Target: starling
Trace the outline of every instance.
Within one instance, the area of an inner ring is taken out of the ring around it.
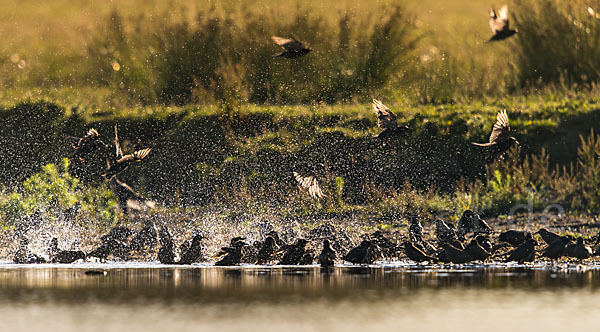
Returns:
[[[514,249],[508,253],[508,256],[505,262],[516,261],[519,263],[527,262],[531,262],[535,260],[535,247],[537,243],[533,237],[529,236],[526,240]]]
[[[123,171],[133,162],[139,162],[149,155],[151,148],[146,148],[141,150],[137,150],[130,154],[124,155],[121,149],[120,143],[118,137],[117,129],[117,125],[115,125],[115,137],[114,142],[116,151],[115,158],[111,161],[107,160],[107,169],[100,174],[108,179],[110,179]]]
[[[307,250],[302,256],[299,261],[298,264],[299,265],[312,265],[315,258],[313,253],[311,250]]]
[[[489,251],[482,247],[477,240],[478,239],[472,239],[469,243],[465,248],[473,258],[475,260],[484,261],[491,255]]]
[[[487,237],[482,235],[478,235],[475,239],[482,248],[491,253],[493,253],[494,249],[491,242],[490,241]]]
[[[278,265],[298,265],[300,261],[303,257],[306,252],[306,246],[308,243],[308,241],[300,238],[301,239],[297,239],[296,243],[292,245],[287,245],[284,249],[284,254]]]
[[[238,265],[241,263],[243,256],[242,250],[244,246],[247,246],[247,243],[243,241],[243,238],[233,238],[237,240],[234,242],[232,238],[232,245],[229,247],[225,247],[221,248],[221,250],[218,254],[219,256],[223,256],[220,260],[215,263],[215,266],[233,266]]]
[[[242,248],[242,258],[241,263],[250,264],[256,264],[258,259],[258,252],[262,244],[258,241],[254,241],[251,245],[247,245]]]
[[[487,42],[498,41],[503,40],[515,34],[517,32],[509,28],[508,10],[507,5],[504,5],[497,13],[494,8],[491,9],[489,22],[491,30],[495,34]]]
[[[266,264],[272,261],[274,257],[273,258],[274,253],[278,251],[278,247],[275,239],[271,236],[267,236],[263,242],[262,242],[258,251],[257,258],[257,264]]]
[[[113,192],[117,197],[119,201],[118,204],[119,208],[125,215],[129,215],[129,210],[145,211],[156,206],[156,203],[143,197],[133,190],[129,185],[124,182],[120,181],[115,175],[110,180],[110,187]]]
[[[381,253],[385,258],[390,259],[397,258],[399,249],[397,245],[393,242],[384,236],[384,235],[380,230],[373,232],[370,236],[370,240],[380,249]]]
[[[553,243],[560,238],[561,238],[561,236],[555,233],[548,231],[544,228],[542,228],[537,232],[534,234],[539,234],[542,238],[544,242],[548,245],[552,244]]]
[[[25,264],[44,263],[48,262],[44,258],[36,255],[30,252],[28,248],[29,242],[26,238],[21,238],[19,242],[19,246],[13,258],[13,262],[16,264]]]
[[[456,243],[460,241],[458,241],[458,237],[454,228],[449,226],[441,219],[436,219],[436,236],[439,244],[451,244],[456,246]]]
[[[98,131],[93,128],[88,130],[86,135],[80,138],[76,137],[68,136],[71,140],[71,145],[74,150],[74,157],[79,159],[81,162],[85,162],[86,158],[92,153],[99,148],[106,145],[100,140]]]
[[[499,155],[503,153],[509,149],[513,144],[519,144],[519,142],[513,137],[509,135],[510,131],[509,121],[507,116],[506,109],[497,113],[497,120],[493,127],[488,143],[480,143],[472,142],[472,144],[477,146],[484,147],[489,150],[490,154],[489,156]]]
[[[201,242],[204,237],[198,234],[193,237],[190,247],[184,252],[183,251],[180,261],[177,263],[187,265],[192,264],[201,260],[202,258],[202,249]]]
[[[378,121],[378,125],[383,131],[374,137],[379,138],[387,138],[392,136],[404,134],[409,130],[409,126],[398,126],[397,122],[397,118],[391,111],[391,110],[380,101],[376,99],[373,99],[372,106],[373,106],[373,110],[377,116]]]
[[[474,225],[474,216],[473,211],[472,211],[468,209],[463,212],[463,213],[458,223],[457,230],[457,235],[462,238],[466,235],[474,231],[475,226]]]
[[[77,250],[63,250],[59,249],[58,244],[58,238],[52,238],[49,250],[49,254],[50,262],[55,263],[69,264],[81,259],[85,261],[86,255],[83,251]]]
[[[592,251],[590,247],[584,244],[583,240],[584,239],[580,237],[576,239],[578,241],[574,244],[569,244],[565,249],[565,253],[564,251],[565,256],[576,258],[581,260],[589,258],[592,256]]]
[[[298,187],[300,191],[308,193],[313,199],[318,200],[326,196],[324,194],[322,191],[318,181],[317,181],[316,177],[312,176],[303,176],[296,172],[293,172],[295,178],[298,183]]]
[[[353,248],[349,253],[343,256],[343,260],[353,263],[358,264],[371,264],[380,258],[381,255],[378,247],[374,243],[369,240],[364,239],[358,247]]]
[[[449,244],[443,244],[443,248],[447,258],[451,262],[455,264],[462,264],[470,262],[476,260],[468,249],[460,249],[453,246]]]
[[[312,50],[307,48],[299,41],[293,38],[289,39],[290,38],[285,38],[274,36],[270,38],[278,45],[283,48],[283,52],[274,57],[282,57],[292,59],[298,58],[307,54]]]
[[[473,215],[473,222],[474,226],[473,233],[477,235],[478,234],[488,234],[492,233],[492,230],[485,220],[481,219],[479,215],[475,212]]]
[[[411,217],[409,228],[409,240],[412,242],[419,242],[423,240],[423,227],[419,221],[416,217],[412,218]]]
[[[531,234],[528,232],[512,230],[511,230],[500,233],[498,240],[504,242],[508,243],[512,246],[514,247],[518,246],[524,242],[525,242],[528,237],[531,237]]]
[[[318,257],[318,262],[322,267],[326,267],[333,266],[337,257],[336,253],[331,247],[329,240],[325,239],[323,242],[323,248],[321,252]]]
[[[437,260],[434,258],[430,257],[421,250],[408,241],[404,241],[403,244],[404,249],[405,253],[409,259],[413,261],[418,263],[426,261],[430,262],[434,262]]]
[[[564,255],[566,247],[571,241],[569,237],[563,236],[565,237],[560,237],[550,244],[546,248],[541,256],[547,257],[554,261],[558,259]]]
[[[163,264],[175,264],[174,243],[171,235],[166,226],[162,226],[159,231],[159,241],[161,246],[158,252],[158,260]]]
[[[99,247],[86,255],[89,257],[96,257],[104,260],[108,258],[108,256],[112,255],[123,260],[129,260],[129,246],[127,245],[128,239],[134,232],[130,229],[123,226],[119,226],[111,229],[108,234],[101,237],[102,242]]]
[[[147,248],[152,249],[156,246],[158,237],[157,230],[155,226],[153,221],[147,220],[144,226],[132,239],[130,243],[130,250],[140,252]]]

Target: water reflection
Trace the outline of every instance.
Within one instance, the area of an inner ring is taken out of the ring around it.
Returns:
[[[41,301],[77,302],[96,301],[118,303],[126,303],[149,299],[166,302],[224,303],[237,302],[293,302],[323,299],[334,301],[395,298],[432,290],[478,289],[482,290],[557,291],[568,289],[583,289],[595,292],[600,284],[600,269],[554,271],[547,269],[524,267],[469,267],[458,269],[411,267],[337,267],[329,270],[316,267],[289,268],[285,267],[266,268],[258,267],[249,268],[177,267],[113,267],[106,269],[106,275],[85,275],[86,270],[103,270],[96,268],[51,267],[18,267],[6,265],[0,268],[0,301],[27,303],[36,303]]]

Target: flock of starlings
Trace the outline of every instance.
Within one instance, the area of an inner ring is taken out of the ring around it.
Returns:
[[[465,210],[457,226],[439,219],[435,220],[435,239],[429,241],[424,238],[423,227],[417,217],[411,217],[407,236],[398,244],[379,231],[363,235],[360,245],[353,248],[347,235],[330,224],[321,225],[310,231],[305,238],[297,238],[288,243],[274,230],[261,235],[262,240],[249,243],[242,237],[233,237],[228,245],[212,256],[216,266],[230,266],[242,264],[310,265],[316,262],[326,268],[341,260],[356,264],[371,264],[379,260],[395,260],[405,258],[415,262],[463,264],[473,262],[497,261],[525,263],[544,256],[554,261],[564,256],[580,260],[600,255],[600,234],[586,243],[582,237],[561,236],[542,228],[536,233],[512,230],[499,233],[492,230],[489,225],[471,210]],[[189,264],[209,261],[202,248],[205,235],[197,234],[181,245],[177,256],[174,240],[166,226],[157,227],[153,222],[148,222],[138,233],[124,226],[113,227],[106,235],[101,237],[101,244],[95,249],[88,253],[78,250],[60,250],[56,237],[51,240],[46,258],[34,254],[28,250],[28,240],[23,236],[13,259],[15,263],[67,263],[94,258],[102,261],[109,259],[130,260],[135,253],[146,252],[158,247],[157,260],[164,264]],[[119,201],[119,206],[126,214],[129,209],[141,209],[153,207],[154,203],[137,194],[131,187],[116,177],[133,163],[142,161],[151,151],[150,147],[127,154],[123,154],[115,125],[115,154],[107,160],[107,168],[99,172],[110,184]],[[509,135],[510,129],[507,113],[503,110],[499,112],[488,142],[472,144],[485,149],[488,156],[497,156],[505,152],[514,144],[519,144],[517,140]],[[372,106],[378,120],[378,126],[384,130],[375,137],[386,139],[404,134],[409,130],[408,126],[399,126],[395,115],[379,100],[373,99]],[[84,137],[72,137],[73,157],[85,165],[87,158],[99,148],[108,146],[100,140],[98,130],[91,128]],[[506,5],[497,12],[491,9],[490,26],[494,34],[489,41],[503,40],[515,34],[515,30],[510,30]],[[276,56],[294,59],[308,54],[311,50],[295,39],[272,37],[273,41],[284,49]],[[324,196],[316,177],[294,173],[299,189],[306,192],[315,199],[320,199]],[[537,233],[547,247],[541,249],[535,238]]]

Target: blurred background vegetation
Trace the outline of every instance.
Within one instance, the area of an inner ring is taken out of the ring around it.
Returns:
[[[58,0],[44,2],[0,0],[4,11],[0,12],[0,114],[5,124],[0,130],[3,193],[0,199],[0,211],[31,213],[34,209],[16,202],[39,201],[42,182],[30,180],[52,171],[46,182],[53,188],[65,178],[73,183],[63,192],[62,210],[79,204],[102,220],[114,220],[114,200],[107,187],[85,187],[102,182],[95,173],[71,166],[61,174],[55,172],[71,152],[64,135],[82,135],[90,126],[98,129],[105,142],[111,142],[113,124],[119,123],[125,148],[152,146],[152,155],[140,165],[127,170],[122,177],[140,191],[169,206],[222,206],[245,210],[278,208],[288,215],[344,213],[365,207],[382,219],[415,213],[433,213],[474,208],[488,215],[506,214],[513,204],[532,203],[538,211],[551,203],[561,203],[571,211],[597,215],[600,204],[598,161],[600,150],[597,134],[600,117],[597,84],[600,74],[600,0],[581,1],[535,0],[508,1],[511,24],[519,33],[508,40],[489,44],[489,2],[464,0],[346,1],[324,4],[320,1],[158,1],[78,2]],[[504,160],[487,166],[471,141],[486,141],[498,110],[508,108],[513,133],[523,145]],[[374,140],[376,121],[368,104],[373,96],[379,97],[413,130],[406,140],[384,143]],[[325,202],[316,202],[298,197],[292,171],[318,175],[328,195]],[[269,36],[297,37],[315,51],[294,61],[272,57],[280,51]],[[92,211],[88,202],[99,202],[97,211]]]

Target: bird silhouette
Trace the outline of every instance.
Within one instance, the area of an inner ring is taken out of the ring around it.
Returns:
[[[476,260],[468,249],[460,249],[453,246],[449,244],[445,243],[442,246],[447,257],[449,261],[455,264],[462,264],[470,262]]]
[[[274,57],[282,57],[292,59],[298,58],[307,54],[312,50],[304,46],[303,43],[293,38],[285,38],[274,36],[270,37],[273,41],[273,42],[283,48],[283,52]]]
[[[377,231],[373,232],[369,237],[372,242],[379,248],[383,257],[390,259],[397,258],[399,249],[396,243],[393,242],[384,235],[381,231],[377,230]]]
[[[403,244],[404,250],[407,257],[411,260],[418,263],[426,261],[431,262],[436,262],[436,259],[431,257],[426,254],[421,250],[408,241],[404,241]]]
[[[580,260],[586,259],[592,257],[592,251],[590,247],[584,244],[583,238],[579,237],[576,241],[576,243],[567,245],[565,249],[564,255],[570,257],[576,258]]]
[[[312,176],[303,176],[296,172],[293,172],[295,178],[298,184],[298,187],[300,191],[308,193],[309,196],[316,200],[322,199],[325,196],[322,190],[316,177]]]
[[[480,143],[472,142],[473,145],[485,148],[489,153],[487,157],[488,161],[495,156],[503,153],[509,149],[514,144],[520,145],[519,143],[514,137],[510,136],[510,129],[509,122],[506,110],[504,110],[497,113],[496,122],[493,127],[492,132],[489,138],[489,142],[485,143]]]
[[[407,126],[398,126],[397,121],[397,117],[391,111],[388,107],[384,105],[381,101],[377,99],[373,99],[372,105],[374,113],[376,114],[378,121],[378,125],[383,131],[374,137],[379,138],[386,138],[406,133],[410,128]]]
[[[508,253],[508,257],[506,258],[505,262],[515,261],[519,263],[527,262],[531,262],[535,260],[535,247],[537,243],[533,237],[529,236],[524,242],[519,245],[514,249]]]
[[[465,246],[465,250],[469,252],[469,253],[473,258],[475,260],[484,261],[491,255],[489,251],[482,247],[477,240],[478,239],[473,239]]]
[[[118,226],[112,228],[107,234],[101,237],[101,244],[87,255],[89,257],[96,257],[102,260],[107,259],[111,255],[122,260],[129,260],[130,256],[129,253],[128,238],[133,234],[132,230],[124,226]]]
[[[71,141],[71,145],[74,150],[73,157],[78,158],[81,162],[85,162],[88,156],[95,151],[101,147],[106,147],[106,145],[100,140],[98,131],[92,127],[83,137],[79,137],[67,136]]]
[[[267,236],[263,242],[262,242],[258,251],[257,258],[257,264],[266,264],[274,260],[274,255],[278,250],[278,246],[275,239],[271,236]]]
[[[508,243],[512,246],[514,247],[518,246],[524,242],[525,242],[528,236],[531,237],[531,235],[529,232],[513,230],[509,230],[499,234],[498,240],[504,242]]]
[[[303,257],[307,251],[305,246],[309,243],[306,239],[298,238],[295,244],[284,247],[284,253],[282,258],[277,265],[298,265]]]
[[[493,35],[487,42],[498,41],[503,40],[515,34],[517,31],[510,29],[509,25],[508,12],[508,8],[505,4],[497,13],[494,8],[491,9],[490,14],[490,18],[489,22]]]
[[[175,264],[174,241],[173,243],[172,237],[167,227],[163,225],[159,230],[159,241],[161,246],[158,252],[158,260],[163,264]]]
[[[566,247],[571,241],[569,237],[563,236],[557,239],[546,247],[542,254],[542,256],[549,258],[553,261],[558,259],[564,255]]]
[[[51,243],[49,249],[49,254],[50,262],[55,263],[69,264],[74,262],[78,260],[85,260],[86,255],[83,251],[79,250],[63,250],[59,249],[58,244],[58,238],[52,238]]]
[[[244,246],[248,246],[246,242],[244,242],[244,238],[236,238],[232,239],[230,247],[223,247],[217,255],[217,257],[223,257],[215,263],[215,266],[233,266],[238,265],[241,263],[243,256],[242,250]]]
[[[331,248],[330,242],[327,238],[323,242],[323,248],[321,252],[318,256],[318,262],[322,267],[326,267],[333,266],[335,263],[336,258],[337,260],[337,255],[335,251]]]
[[[344,256],[343,255],[343,260],[353,263],[358,264],[371,264],[380,258],[381,256],[379,249],[372,241],[366,239],[361,241],[360,245],[354,248]]]
[[[156,207],[156,203],[153,201],[145,198],[136,192],[126,183],[120,180],[114,175],[109,181],[111,189],[118,199],[118,207],[125,215],[129,215],[130,210],[143,211]]]
[[[550,245],[560,238],[561,238],[561,236],[555,233],[549,231],[544,228],[539,229],[535,234],[539,234],[547,245]]]
[[[124,155],[122,151],[118,136],[118,132],[117,125],[115,125],[115,134],[114,143],[116,152],[115,156],[111,161],[107,159],[107,169],[99,173],[106,178],[109,179],[117,175],[129,167],[131,163],[135,162],[139,162],[148,156],[151,151],[150,147],[135,151],[130,154]]]
[[[178,264],[183,264],[187,265],[195,263],[202,260],[202,245],[201,243],[205,236],[198,234],[193,237],[190,247],[186,251],[182,253],[181,259],[179,260]]]

